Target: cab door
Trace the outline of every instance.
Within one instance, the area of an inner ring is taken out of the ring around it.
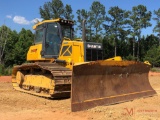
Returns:
[[[43,47],[44,55],[43,53],[44,58],[57,58],[59,54],[61,40],[60,35],[59,24],[55,22],[56,23],[47,23],[46,26],[45,35],[45,39],[43,43]]]

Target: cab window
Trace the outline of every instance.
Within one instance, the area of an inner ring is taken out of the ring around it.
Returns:
[[[36,29],[35,36],[35,44],[42,43],[43,39],[43,33],[44,35],[43,30],[43,28],[42,27],[38,27],[38,29]]]
[[[62,30],[62,35],[63,39],[65,37],[72,39],[73,38],[72,35],[73,37],[72,31],[73,33],[72,27],[69,25],[63,25],[61,26]]]

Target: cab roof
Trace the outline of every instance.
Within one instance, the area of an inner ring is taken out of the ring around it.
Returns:
[[[39,22],[33,26],[34,31],[38,26],[43,24],[46,23],[58,22],[63,23],[69,24],[73,25],[74,23],[74,22],[70,20],[67,20],[60,18],[57,19],[45,20],[41,22]]]

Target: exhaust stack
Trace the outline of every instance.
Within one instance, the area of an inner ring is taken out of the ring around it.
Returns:
[[[85,26],[86,20],[83,20],[82,25],[82,41],[85,42],[86,40],[86,33],[85,28],[86,30]]]

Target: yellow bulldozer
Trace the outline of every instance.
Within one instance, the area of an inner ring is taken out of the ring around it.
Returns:
[[[103,105],[108,105],[118,103],[135,99],[143,97],[152,96],[156,93],[151,86],[148,79],[148,73],[150,69],[150,65],[141,62],[135,61],[123,61],[120,57],[116,57],[105,60],[103,60],[103,47],[101,43],[86,42],[85,38],[85,21],[83,21],[82,28],[82,39],[73,39],[73,25],[74,25],[73,21],[58,18],[58,19],[49,20],[45,20],[34,25],[33,28],[35,31],[35,38],[34,43],[29,49],[27,56],[27,60],[28,62],[21,65],[14,66],[12,73],[12,81],[13,87],[17,90],[28,93],[49,98],[58,98],[71,97],[71,111],[78,111],[88,109],[96,106]]]

